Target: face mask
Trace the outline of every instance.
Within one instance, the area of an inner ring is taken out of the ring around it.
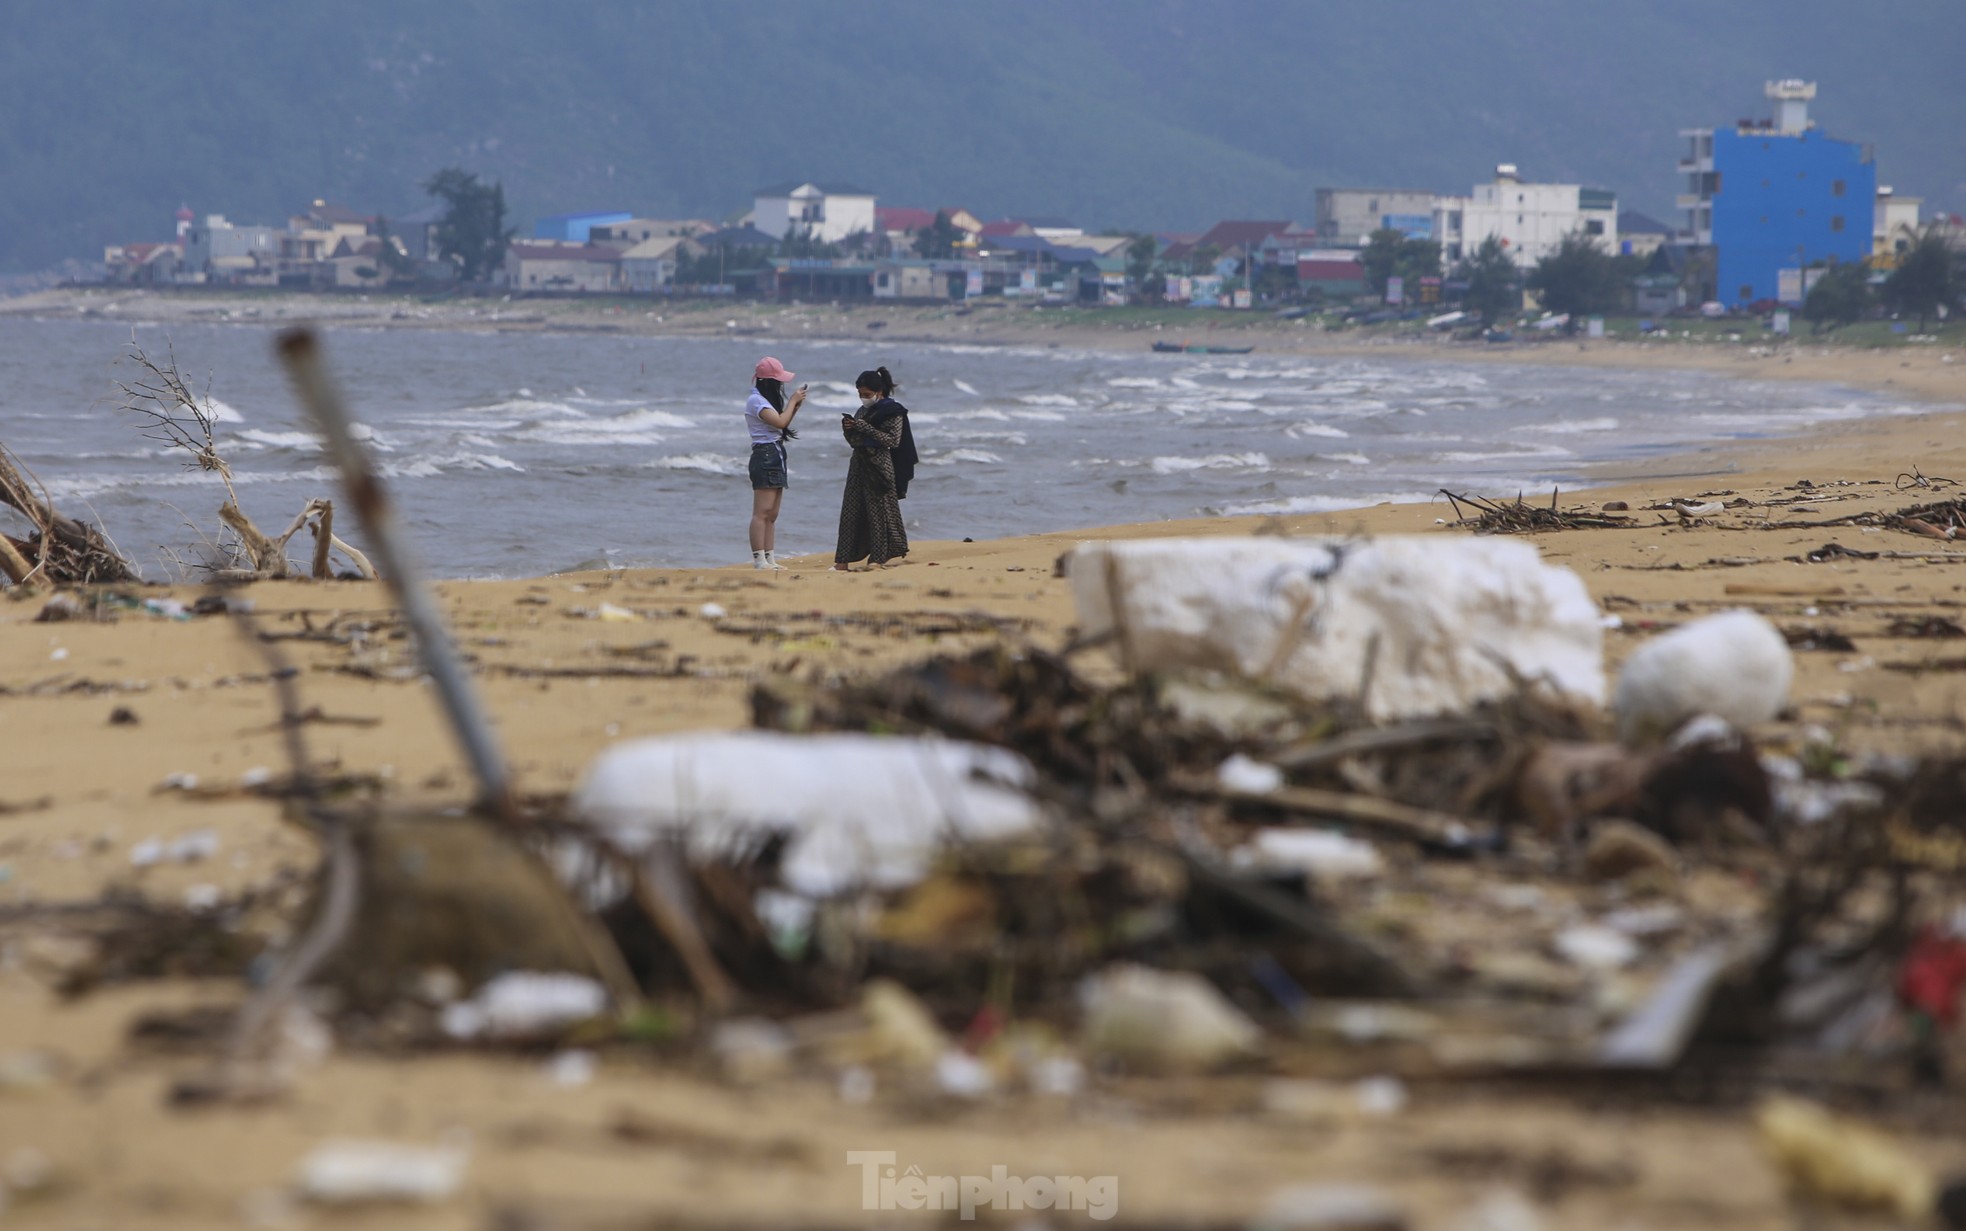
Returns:
[[[860,395],[860,401],[862,406],[870,406],[879,400],[878,395],[864,393]]]

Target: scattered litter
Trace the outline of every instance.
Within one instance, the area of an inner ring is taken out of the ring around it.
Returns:
[[[1253,794],[1265,794],[1276,790],[1285,784],[1284,772],[1276,766],[1254,760],[1241,753],[1236,753],[1223,762],[1217,772],[1217,778],[1225,790]]]
[[[604,602],[597,607],[596,617],[600,620],[610,622],[633,622],[642,619],[637,613],[629,609],[613,604]],[[708,619],[707,610],[705,614]]]
[[[712,602],[705,602],[699,609],[698,613],[701,618],[708,620],[721,620],[729,613],[722,605]]]
[[[1907,1222],[1921,1222],[1933,1209],[1936,1185],[1933,1176],[1895,1141],[1869,1125],[1833,1113],[1815,1103],[1786,1095],[1767,1099],[1754,1117],[1763,1143],[1790,1184],[1800,1192],[1821,1201],[1857,1209],[1888,1212]]]
[[[1369,842],[1325,830],[1266,828],[1257,832],[1249,846],[1239,849],[1235,856],[1238,864],[1273,871],[1284,870],[1299,871],[1317,878],[1343,879],[1375,876],[1384,870],[1384,862],[1377,849]]]
[[[1638,956],[1639,948],[1631,937],[1615,929],[1599,925],[1577,925],[1564,930],[1555,937],[1555,948],[1560,955],[1579,966],[1595,970],[1612,970],[1628,965]]]
[[[543,1075],[551,1084],[566,1088],[580,1087],[590,1084],[599,1070],[596,1055],[590,1051],[574,1049],[557,1052],[548,1059],[543,1066]]]
[[[397,1203],[435,1204],[451,1197],[462,1184],[469,1154],[461,1148],[414,1146],[382,1141],[334,1140],[316,1147],[301,1162],[296,1184],[305,1199],[326,1205],[355,1205]]]
[[[1258,1053],[1263,1031],[1202,977],[1189,973],[1158,970],[1122,963],[1088,977],[1079,989],[1084,1018],[1081,1036],[1087,1049],[1154,1070],[1175,1072],[1205,1070]]]
[[[976,1057],[960,1050],[950,1049],[937,1058],[934,1071],[937,1085],[945,1093],[961,1099],[977,1099],[987,1096],[995,1089],[996,1081],[989,1067]]]
[[[469,999],[448,1004],[442,1009],[441,1024],[446,1035],[462,1040],[485,1038],[508,1040],[548,1035],[572,1024],[600,1016],[607,1009],[607,990],[590,977],[561,973],[512,972],[492,978]]]
[[[1403,1208],[1391,1195],[1380,1189],[1358,1184],[1322,1183],[1290,1186],[1273,1193],[1258,1216],[1248,1226],[1248,1231],[1406,1231],[1409,1225]]]

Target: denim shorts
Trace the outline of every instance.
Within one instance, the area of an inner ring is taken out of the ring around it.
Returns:
[[[786,454],[782,444],[777,442],[753,443],[749,461],[749,476],[754,490],[782,489],[788,487],[788,468]]]

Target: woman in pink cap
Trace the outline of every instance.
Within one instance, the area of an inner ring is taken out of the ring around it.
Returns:
[[[790,425],[807,394],[803,385],[787,399],[783,386],[794,377],[775,357],[763,357],[754,368],[754,385],[744,410],[751,443],[749,473],[753,489],[753,509],[748,529],[754,569],[783,570],[775,557],[775,526],[788,480],[788,459],[784,441],[797,438]]]

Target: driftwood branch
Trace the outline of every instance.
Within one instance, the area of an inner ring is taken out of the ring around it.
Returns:
[[[0,502],[22,514],[36,528],[27,545],[37,557],[25,575],[39,573],[52,582],[121,582],[137,580],[134,569],[99,530],[58,513],[40,485],[29,482],[16,456],[0,445]],[[25,564],[27,553],[15,547],[10,554]],[[11,579],[16,562],[9,558],[6,570]]]

